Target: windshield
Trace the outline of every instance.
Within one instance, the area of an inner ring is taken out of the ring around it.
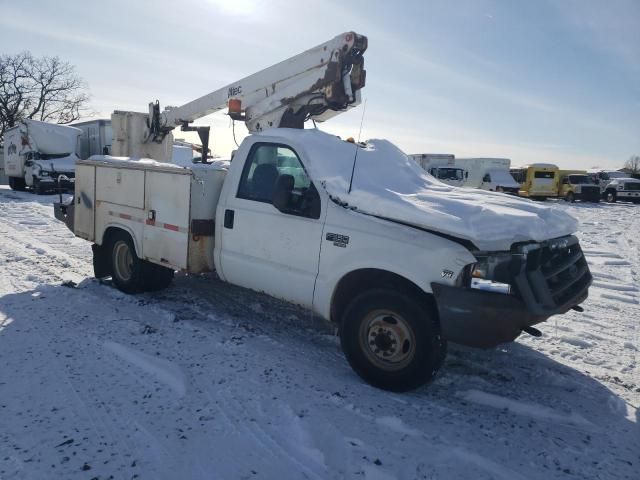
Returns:
[[[585,184],[592,184],[593,182],[591,178],[589,176],[585,175],[569,175],[569,183],[576,185]]]
[[[450,180],[463,180],[463,170],[458,168],[446,168],[440,167],[437,171],[437,178],[441,179]]]
[[[517,186],[517,183],[511,174],[506,170],[493,170],[489,172],[489,173],[493,182],[501,185],[502,186]]]

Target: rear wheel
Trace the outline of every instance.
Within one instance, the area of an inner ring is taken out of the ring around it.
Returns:
[[[9,177],[9,185],[12,190],[17,191],[25,191],[26,189],[26,184],[24,179],[22,178],[13,177]]]
[[[394,290],[381,288],[367,291],[354,298],[346,309],[340,327],[340,336],[342,348],[351,366],[358,375],[373,386],[387,390],[400,392],[416,388],[432,380],[443,362],[446,354],[446,341],[441,338],[432,312],[424,302]]]
[[[117,232],[112,235],[109,251],[111,262],[111,272],[113,283],[122,291],[126,293],[139,293],[145,290],[145,262],[137,256],[131,237],[127,233],[121,232]]]
[[[167,288],[172,282],[174,275],[174,270],[149,262],[145,262],[145,286],[147,291],[158,291]]]

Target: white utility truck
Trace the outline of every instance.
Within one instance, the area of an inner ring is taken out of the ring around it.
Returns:
[[[455,156],[452,154],[412,154],[408,156],[435,178],[446,184],[454,186],[464,186],[466,175],[466,171],[455,164]]]
[[[243,140],[231,163],[183,167],[153,160],[102,156],[78,162],[75,197],[71,204],[55,204],[56,217],[65,221],[76,235],[93,243],[95,277],[108,277],[124,292],[135,293],[168,286],[176,269],[192,272],[215,270],[220,279],[307,307],[338,326],[342,347],[352,368],[369,383],[384,389],[404,392],[432,380],[445,358],[447,341],[486,348],[515,339],[523,331],[539,336],[533,325],[578,306],[586,297],[592,277],[574,233],[577,221],[561,211],[500,194],[451,187],[434,180],[388,140],[353,143],[314,129],[302,129],[305,118],[321,120],[357,104],[364,83],[363,54],[367,46],[366,37],[350,32],[191,103],[161,113],[154,103],[149,115],[114,112],[114,152],[118,148],[164,160],[171,128],[227,106],[232,117],[243,118],[252,134]]]
[[[517,195],[520,188],[520,186],[511,175],[509,170],[511,162],[509,158],[455,158],[455,164],[466,171],[464,186],[468,187]]]
[[[37,194],[59,188],[71,188],[73,184],[78,140],[81,130],[74,127],[27,119],[20,121],[17,125],[5,131],[4,140],[5,174],[9,177],[9,184],[12,189],[20,191],[30,188]]]
[[[623,178],[618,177],[608,180],[603,192],[602,195],[607,202],[612,203],[619,201],[627,201],[635,203],[640,203],[640,180],[632,178]]]

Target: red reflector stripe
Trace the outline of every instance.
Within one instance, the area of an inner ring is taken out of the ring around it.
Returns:
[[[163,224],[164,228],[170,230],[175,231],[179,231],[180,229],[177,225],[165,224],[167,223]]]

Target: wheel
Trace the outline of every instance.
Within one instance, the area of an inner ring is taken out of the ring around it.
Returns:
[[[609,203],[615,203],[617,200],[616,192],[613,190],[609,190],[605,192],[605,200]]]
[[[17,191],[25,191],[26,187],[26,184],[23,178],[11,177],[9,177],[9,185],[12,190]]]
[[[111,274],[113,282],[119,290],[130,294],[143,292],[145,289],[145,262],[137,257],[133,243],[130,236],[124,232],[120,231],[114,233],[111,238],[109,251],[111,263]]]
[[[565,198],[566,201],[570,203],[574,203],[575,202],[575,198],[573,193],[572,192],[568,192]]]
[[[174,275],[174,270],[149,262],[145,262],[145,289],[149,291],[158,291],[167,288],[172,282]]]
[[[46,193],[47,193],[47,191],[44,185],[36,178],[34,178],[33,181],[33,192],[37,195],[42,195]]]
[[[497,186],[495,191],[497,192],[504,193],[504,189],[503,188],[499,186],[498,188]]]
[[[340,335],[341,345],[346,357],[354,371],[365,381],[378,388],[399,392],[414,389],[432,380],[443,362],[446,354],[446,342],[440,335],[431,309],[423,302],[394,290],[381,288],[367,291],[355,297],[345,310],[340,327]]]

